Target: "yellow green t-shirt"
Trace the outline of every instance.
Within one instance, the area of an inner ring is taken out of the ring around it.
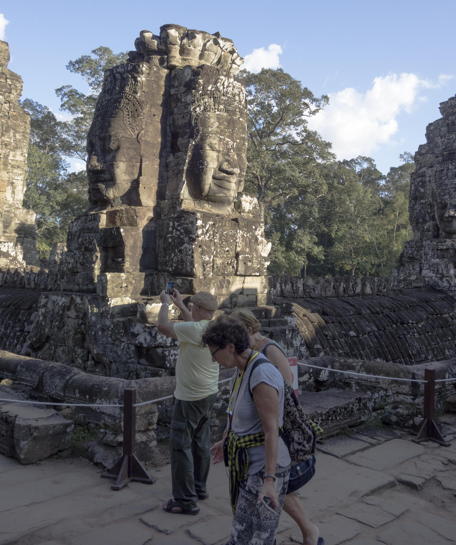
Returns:
[[[219,364],[213,361],[212,357],[208,348],[202,345],[202,336],[210,320],[203,320],[195,322],[182,322],[174,323],[174,330],[179,342],[179,350],[178,359],[176,365],[176,388],[174,394],[175,398],[184,401],[194,401],[202,399],[218,392]]]

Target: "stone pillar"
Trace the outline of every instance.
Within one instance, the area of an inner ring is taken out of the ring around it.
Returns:
[[[0,192],[0,267],[20,267],[37,264],[37,256],[35,246],[35,215],[32,211],[23,208],[23,199],[25,190],[30,124],[28,115],[24,112],[19,103],[22,90],[22,79],[16,74],[7,68],[9,60],[9,48],[6,42],[0,41]]]

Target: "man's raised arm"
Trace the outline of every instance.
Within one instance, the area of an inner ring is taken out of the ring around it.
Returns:
[[[162,304],[158,314],[158,320],[157,327],[160,333],[170,338],[177,339],[174,329],[174,325],[169,319],[168,314],[169,310],[170,298],[163,290],[160,294],[160,299]]]

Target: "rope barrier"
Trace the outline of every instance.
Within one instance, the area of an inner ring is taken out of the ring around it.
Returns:
[[[426,380],[422,379],[403,378],[397,377],[392,377],[362,373],[351,371],[336,369],[304,363],[305,362],[298,362],[298,365],[322,370],[330,372],[334,372],[339,373],[366,378],[375,378],[385,380],[397,381],[404,382],[413,382],[422,384],[426,384],[428,382]],[[452,380],[450,379],[442,379],[445,380]]]
[[[133,404],[135,407],[139,407],[144,406],[151,404],[160,402],[174,397],[173,395],[169,395],[161,398],[156,399],[142,402]],[[218,382],[219,385],[232,380],[233,379],[229,378]]]
[[[71,407],[111,407],[122,408],[124,404],[98,403],[76,403],[54,402],[44,402],[29,400],[20,400],[16,399],[0,398],[0,402],[16,403],[30,405],[60,406]],[[145,406],[146,405],[160,402],[174,397],[172,394],[170,395],[155,399],[134,404],[135,407]],[[222,384],[228,382],[233,379],[229,378],[221,381],[217,384]]]
[[[422,384],[426,384],[427,380],[421,379],[403,378],[369,374],[320,366],[303,362],[296,362],[301,366],[317,369],[325,371],[338,373],[365,378],[371,378],[402,382],[410,382]],[[76,407],[101,407],[122,408],[124,404],[104,403],[77,403],[55,402],[43,402],[37,401],[0,398],[0,402],[15,403],[33,405],[55,406]],[[134,404],[134,407],[140,407],[164,401],[175,397],[171,394],[163,397]],[[456,382],[456,378],[451,378],[447,379],[437,379],[434,383],[452,383]],[[233,380],[229,378],[218,382],[219,385]]]

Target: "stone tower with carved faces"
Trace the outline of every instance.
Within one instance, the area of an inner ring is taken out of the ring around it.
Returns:
[[[35,214],[30,210],[23,208],[27,168],[27,155],[29,139],[30,123],[29,117],[23,110],[19,103],[22,90],[22,78],[7,68],[9,60],[9,48],[6,42],[0,40],[0,217],[0,268],[14,268],[37,264],[37,255],[35,245]]]
[[[410,200],[409,206],[410,220],[413,230],[413,240],[407,242],[401,257],[400,266],[395,276],[395,282],[402,287],[411,287],[428,286],[451,292],[456,292],[456,96],[440,104],[441,118],[428,125],[426,132],[426,144],[420,146],[415,156],[416,167],[411,179]]]
[[[254,304],[265,301],[267,256],[270,248],[264,237],[262,210],[256,200],[242,195],[246,165],[247,134],[245,92],[236,75],[242,63],[231,40],[215,35],[174,25],[164,25],[158,36],[148,31],[141,31],[127,62],[108,71],[97,105],[87,144],[90,211],[76,220],[70,228],[67,253],[62,262],[63,289],[93,291],[111,298],[157,295],[168,280],[174,280],[181,292],[190,293],[202,289],[211,291],[228,304],[244,301]]]

